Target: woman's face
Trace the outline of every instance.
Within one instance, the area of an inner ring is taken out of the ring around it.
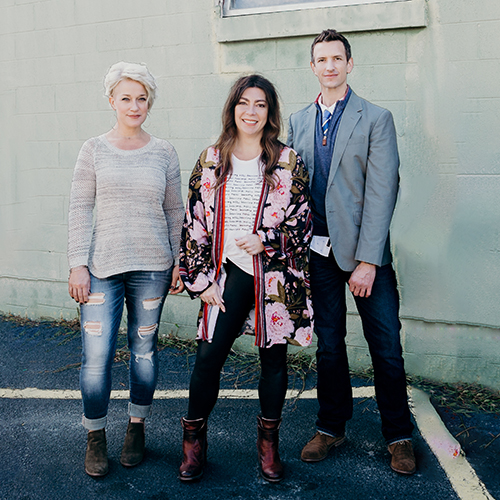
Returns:
[[[113,91],[113,95],[109,99],[110,104],[116,111],[117,122],[122,125],[132,128],[140,127],[147,118],[148,107],[147,93],[145,87],[140,83],[131,79],[126,79],[119,82]]]
[[[238,135],[257,137],[262,137],[263,129],[267,122],[268,114],[268,105],[264,91],[256,87],[250,87],[245,90],[242,95],[234,110],[236,126],[238,131]]]

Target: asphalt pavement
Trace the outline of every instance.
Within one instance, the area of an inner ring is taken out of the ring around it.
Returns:
[[[128,361],[120,356],[113,366],[113,388],[115,397],[110,403],[107,432],[110,472],[105,478],[93,479],[85,474],[83,464],[86,442],[85,431],[81,425],[82,406],[78,394],[78,383],[81,346],[79,335],[53,323],[19,323],[0,316],[0,480],[0,500],[157,499],[303,499],[381,500],[386,499],[438,500],[500,498],[496,441],[476,450],[473,461],[453,457],[444,458],[428,437],[426,417],[417,417],[414,446],[418,464],[418,471],[411,477],[398,475],[389,468],[390,457],[380,432],[380,421],[374,398],[366,395],[370,390],[369,381],[353,378],[356,394],[354,417],[348,424],[347,441],[322,462],[311,464],[300,461],[300,450],[313,433],[317,403],[313,397],[289,398],[284,407],[280,449],[286,476],[281,484],[270,484],[259,478],[256,451],[256,416],[259,411],[258,400],[253,396],[257,382],[252,378],[246,382],[239,377],[234,366],[226,366],[220,383],[226,397],[219,400],[209,420],[208,441],[208,463],[203,478],[197,483],[183,484],[176,478],[181,456],[181,429],[179,420],[187,410],[186,391],[195,357],[171,348],[165,348],[159,353],[160,373],[153,415],[146,422],[147,453],[143,463],[132,469],[124,469],[118,462],[127,424],[127,400],[123,398],[128,385]],[[495,418],[477,413],[473,415],[475,428],[485,427],[490,434],[495,430]],[[315,381],[311,376],[307,382],[307,391],[314,391]],[[447,464],[457,464],[463,462],[458,475]],[[290,387],[297,387],[297,379],[290,374]],[[462,473],[471,463],[471,476]],[[449,437],[444,430],[443,440],[448,443]]]

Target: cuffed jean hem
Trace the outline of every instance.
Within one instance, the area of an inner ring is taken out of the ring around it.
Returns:
[[[129,402],[128,407],[128,412],[130,417],[143,418],[147,418],[151,413],[151,406],[153,405],[139,405]]]
[[[107,421],[107,416],[101,418],[95,419],[89,419],[84,416],[83,414],[82,419],[82,424],[87,430],[92,431],[100,430],[106,427]]]
[[[407,436],[399,437],[394,439],[386,440],[386,443],[389,447],[392,443],[393,444],[400,441],[412,441],[412,436],[410,435],[411,436]]]
[[[331,431],[323,429],[319,427],[317,427],[317,431],[323,434],[327,435],[331,437],[343,437],[345,436],[345,432],[343,433],[335,433]]]

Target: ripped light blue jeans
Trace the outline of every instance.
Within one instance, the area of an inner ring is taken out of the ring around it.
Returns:
[[[171,282],[172,268],[165,271],[135,271],[119,274],[103,279],[97,278],[91,274],[91,284],[89,301],[81,307],[82,355],[82,365],[80,375],[80,384],[84,408],[83,425],[89,430],[99,430],[106,426],[111,387],[111,373],[115,354],[117,339],[124,303],[126,304],[128,323],[128,346],[131,352],[129,372],[130,380],[129,416],[143,418],[149,415],[158,376],[157,347],[158,329],[162,309]]]

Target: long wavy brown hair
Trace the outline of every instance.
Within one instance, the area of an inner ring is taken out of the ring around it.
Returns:
[[[246,88],[259,88],[264,92],[268,107],[268,113],[267,122],[264,127],[261,142],[263,150],[260,158],[264,166],[263,174],[265,181],[271,189],[275,187],[275,181],[273,174],[275,167],[278,163],[283,144],[278,139],[282,127],[282,123],[277,92],[273,84],[261,75],[255,74],[239,78],[232,87],[222,112],[222,131],[214,147],[219,150],[220,160],[215,172],[217,179],[215,189],[221,186],[232,174],[231,156],[234,149],[238,133],[235,118],[235,108]]]

